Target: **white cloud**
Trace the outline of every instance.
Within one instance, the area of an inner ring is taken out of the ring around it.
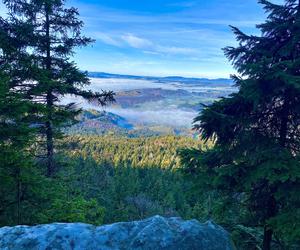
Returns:
[[[171,47],[165,46],[157,46],[156,50],[162,53],[171,54],[172,54],[191,55],[199,52],[198,50],[191,48],[179,47],[169,46]]]
[[[144,54],[155,55],[160,55],[161,53],[153,51],[144,50],[143,52]]]
[[[131,47],[139,49],[145,49],[153,47],[155,45],[152,42],[146,39],[138,37],[132,34],[126,34],[128,35],[123,35],[121,38],[131,46]]]
[[[101,41],[107,44],[115,46],[119,46],[118,47],[122,45],[121,42],[109,35],[105,33],[99,32],[95,32],[94,34],[93,32],[93,37],[96,39]]]
[[[190,128],[193,120],[197,113],[193,111],[183,111],[178,108],[174,108],[166,107],[165,109],[160,111],[156,110],[157,111],[149,110],[137,110],[128,108],[126,109],[107,108],[106,111],[111,112],[126,118],[130,122],[141,124],[157,125],[161,125],[161,124],[173,127],[185,127]]]
[[[134,48],[138,49],[142,49],[144,53],[149,54],[173,54],[178,55],[176,54],[187,55],[191,55],[198,52],[196,51],[198,50],[191,48],[180,47],[172,46],[166,46],[158,44],[155,43],[147,39],[139,37],[135,35],[131,34],[128,34],[121,37],[128,45]]]

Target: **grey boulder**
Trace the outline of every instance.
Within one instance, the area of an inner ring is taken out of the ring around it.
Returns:
[[[127,249],[154,250],[162,249],[169,250],[233,250],[234,248],[232,244],[228,233],[221,227],[211,222],[202,224],[195,220],[185,221],[179,218],[166,218],[159,216],[155,216],[144,220],[129,222],[124,222],[96,227],[91,225],[80,223],[57,223],[34,226],[24,226],[6,227],[0,228],[0,249],[3,250],[97,250]]]

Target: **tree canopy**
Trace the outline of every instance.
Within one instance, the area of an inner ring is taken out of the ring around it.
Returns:
[[[238,92],[220,100],[205,108],[195,119],[195,129],[199,131],[204,140],[213,139],[215,144],[212,149],[198,153],[191,151],[184,151],[184,159],[189,172],[198,175],[200,179],[210,177],[209,182],[215,189],[227,191],[238,198],[234,202],[243,202],[247,207],[253,216],[252,225],[264,227],[264,235],[263,250],[271,249],[272,234],[279,237],[284,235],[286,241],[298,240],[300,236],[300,199],[296,192],[300,190],[300,68],[300,2],[293,0],[287,0],[284,5],[277,5],[265,0],[260,1],[268,15],[266,22],[256,26],[261,32],[261,36],[247,35],[235,27],[231,27],[238,42],[238,46],[224,48],[225,54],[233,64],[238,73],[232,77],[238,88]]]
[[[10,49],[5,51],[5,57],[10,58],[15,57],[15,64],[11,67],[10,80],[16,87],[23,89],[26,92],[27,98],[36,103],[44,105],[43,109],[39,109],[39,117],[40,133],[45,136],[45,145],[47,160],[47,172],[48,176],[52,176],[55,171],[54,158],[54,140],[60,133],[60,128],[71,122],[79,110],[74,103],[64,104],[60,103],[61,98],[66,95],[71,95],[80,96],[90,101],[96,102],[102,106],[114,100],[112,91],[104,91],[101,93],[95,93],[86,89],[89,84],[89,80],[86,73],[79,70],[75,63],[70,58],[74,53],[74,48],[86,46],[93,41],[80,33],[84,23],[79,18],[79,14],[77,9],[72,7],[66,9],[64,0],[3,0],[9,11],[9,17],[7,21],[7,27],[9,40],[21,45],[18,50],[14,50],[12,54]]]

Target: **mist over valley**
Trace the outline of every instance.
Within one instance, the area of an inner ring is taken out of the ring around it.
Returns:
[[[227,96],[236,90],[231,79],[183,78],[185,77],[154,77],[134,76],[118,75],[103,73],[91,73],[90,84],[86,89],[98,92],[104,91],[114,91],[116,102],[104,107],[100,107],[96,103],[88,102],[81,98],[70,96],[66,96],[62,101],[64,104],[73,102],[85,110],[93,110],[102,112],[108,115],[113,114],[119,116],[131,125],[129,130],[150,130],[160,134],[189,134],[192,127],[193,120],[202,107],[202,104],[209,104],[221,97]]]

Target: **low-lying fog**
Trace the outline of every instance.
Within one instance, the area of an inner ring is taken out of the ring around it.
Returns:
[[[88,88],[94,91],[109,90],[116,92],[133,90],[140,89],[159,88],[167,90],[180,90],[178,89],[185,90],[191,92],[215,91],[229,91],[233,92],[235,88],[231,85],[225,86],[227,87],[221,86],[198,86],[195,84],[190,84],[178,82],[169,82],[163,83],[154,81],[146,80],[127,79],[111,78],[91,78],[91,84]]]
[[[103,110],[114,113],[123,117],[131,123],[139,125],[156,125],[176,127],[183,127],[190,128],[193,120],[197,114],[196,110],[182,108],[182,105],[190,103],[192,101],[196,103],[205,102],[203,97],[197,96],[191,100],[191,97],[180,96],[180,107],[177,99],[173,97],[164,97],[169,101],[148,101],[146,96],[144,102],[140,105],[135,105],[123,107],[117,103],[106,107],[100,107],[86,101],[81,98],[72,96],[65,96],[62,101],[64,104],[72,102],[76,102],[80,108],[89,109]],[[93,91],[110,90],[114,91],[115,93],[127,91],[146,89],[158,89],[175,91],[182,90],[187,91],[187,96],[190,93],[206,93],[210,94],[215,92],[220,96],[224,96],[234,91],[234,87],[232,85],[224,86],[198,86],[195,84],[190,84],[178,82],[170,82],[164,83],[147,80],[126,79],[112,78],[91,78],[91,85],[87,88]],[[125,97],[130,100],[131,96]]]

